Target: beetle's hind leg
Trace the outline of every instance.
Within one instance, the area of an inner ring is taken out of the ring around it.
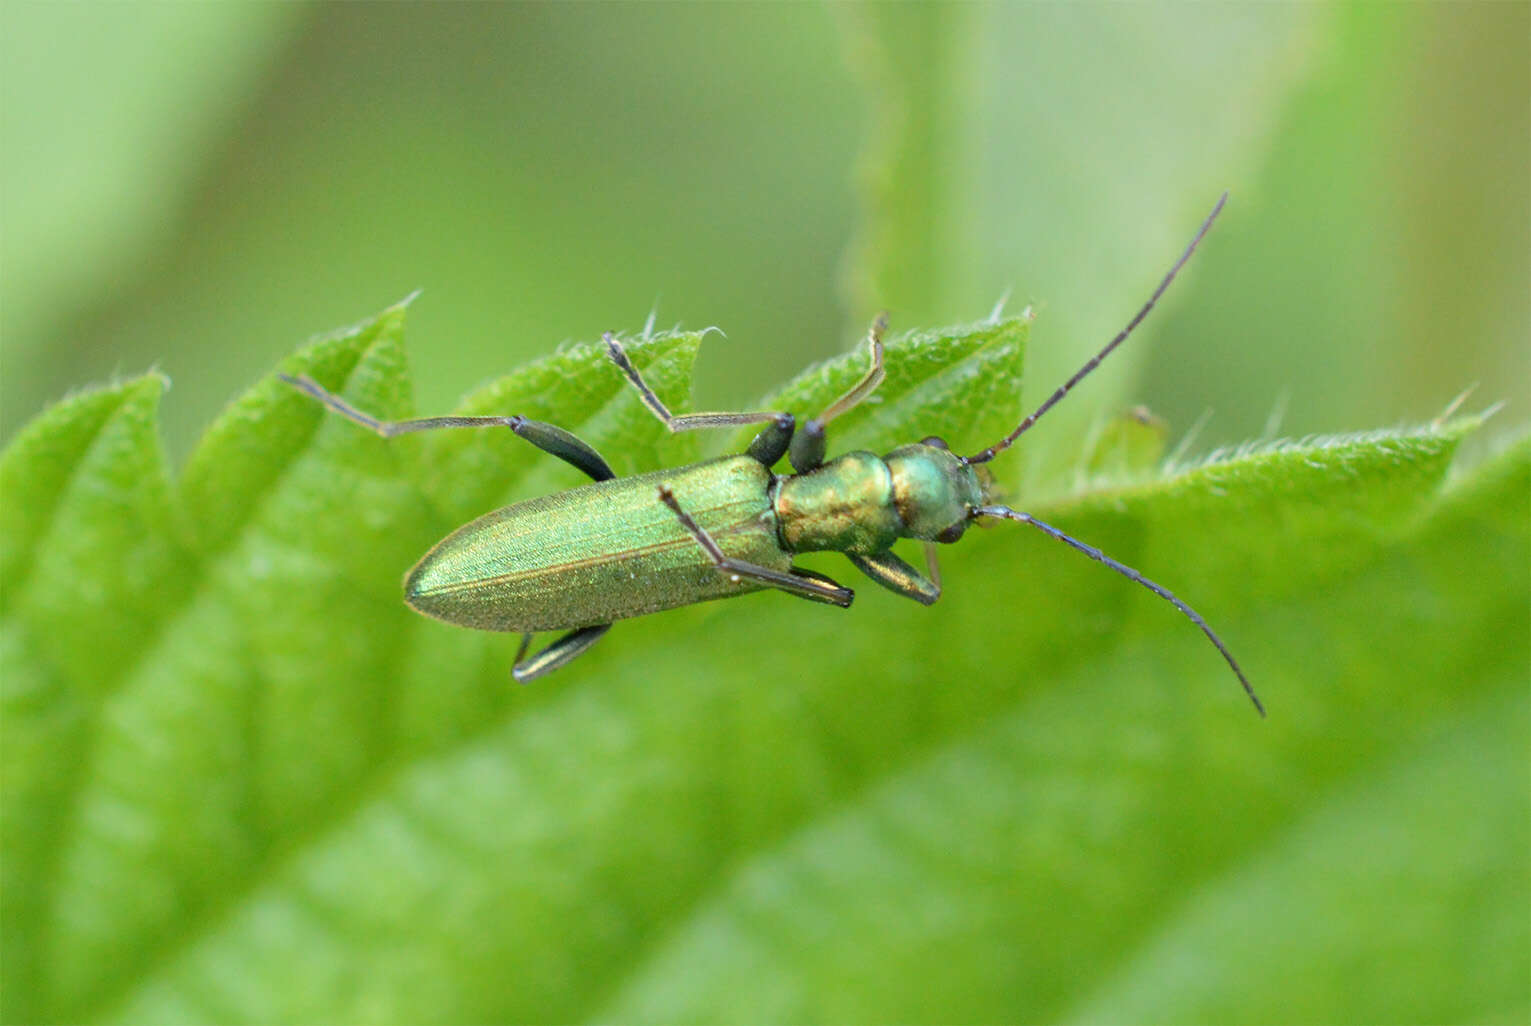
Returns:
[[[358,409],[325,388],[311,377],[278,374],[282,381],[325,405],[334,412],[385,438],[390,438],[402,434],[449,428],[506,427],[544,452],[565,461],[597,481],[611,480],[616,474],[594,448],[571,433],[554,425],[520,416],[447,416],[394,421],[382,421]]]
[[[598,641],[613,626],[609,623],[577,629],[563,636],[530,658],[525,658],[533,634],[525,634],[512,671],[514,681],[524,684],[559,669],[584,653]]]
[[[659,498],[669,508],[707,554],[719,572],[732,576],[736,579],[748,579],[764,586],[774,588],[812,600],[848,608],[854,597],[854,592],[826,577],[812,572],[798,569],[785,573],[766,567],[734,559],[725,554],[712,536],[684,511],[667,485],[660,485]]]

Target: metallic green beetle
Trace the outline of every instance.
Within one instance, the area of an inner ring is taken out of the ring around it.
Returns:
[[[853,592],[825,576],[792,565],[794,553],[838,550],[875,583],[927,605],[941,596],[934,544],[955,542],[978,517],[1004,518],[1032,525],[1167,599],[1196,624],[1220,651],[1263,716],[1264,709],[1231,653],[1200,616],[1173,594],[1097,550],[1022,512],[990,503],[987,475],[976,469],[1006,449],[1117,347],[1148,314],[1209,229],[1227,199],[1223,196],[1145,305],[1120,333],[1006,437],[974,456],[958,456],[933,436],[881,456],[858,450],[826,461],[826,423],[865,400],[884,379],[881,317],[868,335],[872,366],[857,385],[797,431],[794,415],[784,412],[670,414],[609,332],[604,338],[610,358],[671,432],[766,423],[745,453],[619,480],[595,449],[557,426],[520,417],[441,417],[382,423],[351,406],[309,378],[281,376],[288,383],[383,437],[441,428],[502,426],[589,475],[594,483],[502,508],[461,527],[427,552],[405,579],[405,601],[422,614],[465,627],[524,634],[513,675],[523,683],[563,666],[591,647],[617,620],[768,588],[843,607],[851,605]],[[926,542],[928,577],[890,551],[901,537]],[[539,631],[570,632],[528,659],[530,639]],[[786,455],[796,473],[779,476],[770,469]]]

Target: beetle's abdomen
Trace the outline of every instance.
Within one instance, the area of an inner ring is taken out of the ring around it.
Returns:
[[[866,555],[886,552],[900,535],[902,524],[894,500],[893,478],[886,463],[871,452],[855,451],[839,457],[806,474],[781,479],[774,502],[782,546],[791,552],[836,551]]]
[[[431,549],[405,578],[406,601],[422,614],[476,629],[525,632],[585,627],[757,589],[757,585],[732,580],[717,571],[699,545],[657,497],[660,483],[668,484],[683,507],[733,557],[786,572],[791,557],[781,549],[769,497],[772,474],[752,457],[735,456],[675,469],[595,483],[500,509],[464,526]]]

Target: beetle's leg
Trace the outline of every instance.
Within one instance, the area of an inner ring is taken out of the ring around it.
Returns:
[[[875,582],[895,593],[930,606],[939,599],[941,592],[939,583],[928,578],[891,551],[871,556],[847,554],[852,563]]]
[[[778,462],[787,451],[795,428],[795,419],[792,414],[783,412],[703,413],[674,416],[646,383],[615,336],[608,331],[603,337],[610,358],[638,391],[645,406],[659,418],[671,432],[769,422],[767,427],[758,434],[747,449],[747,454],[756,459],[768,468]]]
[[[581,628],[566,634],[530,658],[525,658],[525,653],[531,634],[526,635],[512,671],[513,678],[519,683],[526,683],[559,669],[592,647],[613,626],[609,623]]]
[[[850,589],[845,589],[835,580],[827,576],[805,568],[794,566],[789,569],[792,575],[814,581],[831,589],[842,590],[850,592]]]
[[[768,469],[774,466],[788,451],[795,428],[795,417],[789,413],[778,414],[777,420],[758,433],[747,448],[746,453],[761,463]]]
[[[808,421],[792,440],[790,448],[790,460],[795,472],[802,474],[818,468],[823,463],[827,448],[826,427],[827,423],[858,405],[873,393],[885,378],[883,333],[887,325],[886,314],[879,314],[869,329],[867,339],[871,357],[871,364],[867,372],[859,382],[827,407],[821,415]]]
[[[281,380],[322,403],[335,412],[385,438],[389,438],[402,434],[448,428],[506,427],[541,450],[570,464],[597,481],[615,478],[615,473],[595,449],[571,433],[554,425],[520,416],[448,416],[395,421],[381,421],[352,406],[309,377],[278,374]]]
[[[644,404],[672,433],[698,429],[739,426],[780,420],[791,415],[766,411],[733,413],[715,412],[696,413],[677,416],[672,414],[666,405],[646,383],[612,332],[606,332],[603,337],[610,358],[639,393]]]
[[[778,589],[809,599],[848,608],[854,597],[854,592],[821,575],[797,569],[785,573],[766,567],[734,559],[726,555],[713,537],[684,511],[667,485],[660,485],[659,498],[675,515],[709,557],[719,572],[736,579],[748,579],[764,586]]]
[[[865,376],[851,389],[831,404],[817,419],[827,423],[858,405],[873,393],[885,378],[883,334],[887,327],[887,313],[879,313],[868,330],[867,341],[871,357],[871,364]]]

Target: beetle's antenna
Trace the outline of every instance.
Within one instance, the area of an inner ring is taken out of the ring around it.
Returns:
[[[966,457],[965,462],[969,464],[986,463],[1008,448],[1045,413],[1091,372],[1119,345],[1125,340],[1150,312],[1195,250],[1222,209],[1229,195],[1224,192],[1190,243],[1145,304],[1121,332],[1117,335],[1073,376],[1052,394],[1038,409],[1023,420],[1018,427],[1001,441],[974,456]]]
[[[973,516],[984,516],[1009,519],[1029,524],[1143,586],[1171,603],[1201,629],[1223,656],[1238,678],[1247,694],[1262,718],[1266,716],[1266,710],[1232,654],[1199,614],[1168,590],[1144,577],[1137,571],[1107,556],[1102,552],[1027,514],[1002,506],[984,506],[973,509]]]

